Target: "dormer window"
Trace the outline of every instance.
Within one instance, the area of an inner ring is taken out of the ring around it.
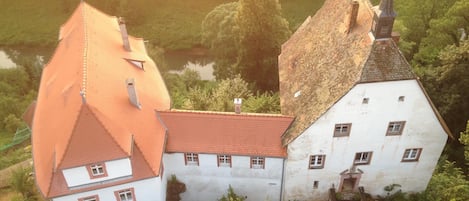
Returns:
[[[144,61],[129,59],[124,59],[136,67],[141,69],[144,70],[144,64],[143,66]]]
[[[107,173],[105,163],[100,163],[96,164],[88,165],[87,168],[90,178],[91,179],[99,178],[108,176],[107,175]]]

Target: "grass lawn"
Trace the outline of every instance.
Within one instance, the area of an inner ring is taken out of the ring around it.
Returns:
[[[176,0],[87,0],[90,4],[110,15],[122,16],[126,17],[130,34],[143,38],[166,49],[185,49],[193,47],[200,43],[201,24],[206,15],[214,8],[223,3],[231,2],[234,0],[200,0],[196,1]],[[0,45],[41,46],[52,46],[56,44],[60,25],[64,23],[78,4],[79,0],[45,0],[41,1],[21,0],[0,0],[0,5],[2,12],[0,12]],[[290,28],[295,29],[302,23],[307,16],[312,15],[322,6],[324,0],[280,0],[284,15],[290,24]]]

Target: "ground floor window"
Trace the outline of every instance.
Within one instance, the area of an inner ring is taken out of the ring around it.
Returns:
[[[98,195],[95,195],[86,197],[82,198],[79,198],[78,201],[99,201],[99,199]]]
[[[407,162],[418,161],[420,156],[420,154],[422,150],[421,148],[413,148],[411,149],[406,149],[403,156],[402,160],[403,162]]]
[[[116,197],[117,201],[134,201],[136,200],[135,197],[134,189],[132,188],[128,189],[125,189],[117,191],[114,192]]]

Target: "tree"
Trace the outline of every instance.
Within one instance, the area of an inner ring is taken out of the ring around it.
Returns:
[[[396,29],[400,32],[402,39],[399,46],[400,46],[408,60],[411,61],[415,53],[419,51],[421,40],[427,36],[427,30],[430,29],[430,21],[437,18],[441,17],[454,2],[456,0],[443,0],[439,1],[431,0],[398,0],[395,5],[397,10],[399,14],[396,23]]]
[[[33,177],[31,176],[32,172],[32,168],[30,167],[26,167],[28,168],[20,168],[13,171],[10,180],[10,185],[12,189],[21,194],[22,198],[23,201],[34,201],[38,199],[37,196],[37,192],[35,188],[35,185]]]
[[[418,52],[415,56],[414,61],[417,65],[427,66],[431,65],[436,66],[440,65],[438,58],[440,51],[449,45],[460,46],[460,42],[466,38],[463,36],[469,34],[469,2],[466,0],[457,0],[457,1],[450,5],[450,6],[442,16],[434,19],[430,20],[429,27],[427,30],[427,34],[422,40]]]
[[[261,94],[258,91],[257,94],[248,98],[243,102],[242,106],[242,110],[247,112],[260,113],[280,113],[280,100],[279,93],[265,92]]]
[[[216,64],[213,67],[215,76],[217,80],[221,80],[235,77],[236,75],[241,73],[239,68],[235,65],[237,60],[239,49],[239,28],[236,22],[236,17],[238,5],[238,2],[232,2],[230,3],[222,4],[218,6],[209,13],[208,13],[202,24],[202,44],[209,48],[211,55],[213,55]]]
[[[223,195],[218,201],[243,201],[247,198],[245,196],[241,196],[236,194],[230,184],[229,187],[227,191],[227,195]]]
[[[446,160],[444,160],[443,164],[439,165],[435,171],[435,173],[432,177],[425,192],[425,200],[432,201],[464,201],[469,200],[469,184],[460,168],[455,167],[454,162],[450,162]]]
[[[280,53],[280,46],[289,37],[291,33],[288,27],[288,22],[282,17],[281,8],[278,0],[241,0],[238,2],[223,4],[217,7],[208,14],[202,24],[202,41],[204,45],[210,48],[210,52],[214,55],[216,63],[214,67],[214,74],[218,80],[233,78],[238,74],[249,83],[255,84],[256,88],[265,91],[271,90],[278,91],[278,71],[277,58]]]
[[[459,140],[465,147],[464,148],[464,153],[466,164],[467,165],[469,166],[469,121],[468,119],[466,126],[466,130],[463,132],[461,132]]]
[[[287,40],[291,33],[288,27],[288,22],[282,17],[281,8],[278,0],[240,0],[236,19],[240,32],[240,49],[238,55],[237,65],[240,69],[241,73],[243,79],[250,83],[254,83],[258,89],[265,91],[269,90],[278,91],[278,67],[277,58],[280,53],[280,48],[282,43]]]

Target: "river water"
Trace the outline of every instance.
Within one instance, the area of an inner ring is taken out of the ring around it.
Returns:
[[[214,62],[212,58],[208,56],[206,49],[194,48],[189,50],[171,51],[167,51],[164,56],[167,64],[168,64],[170,73],[182,74],[185,69],[189,69],[197,71],[200,75],[202,80],[214,80],[213,69]],[[32,63],[37,67],[42,68],[48,61],[54,50],[53,48],[42,48],[10,47],[0,47],[0,69],[10,68],[14,68],[20,65],[30,64]]]

